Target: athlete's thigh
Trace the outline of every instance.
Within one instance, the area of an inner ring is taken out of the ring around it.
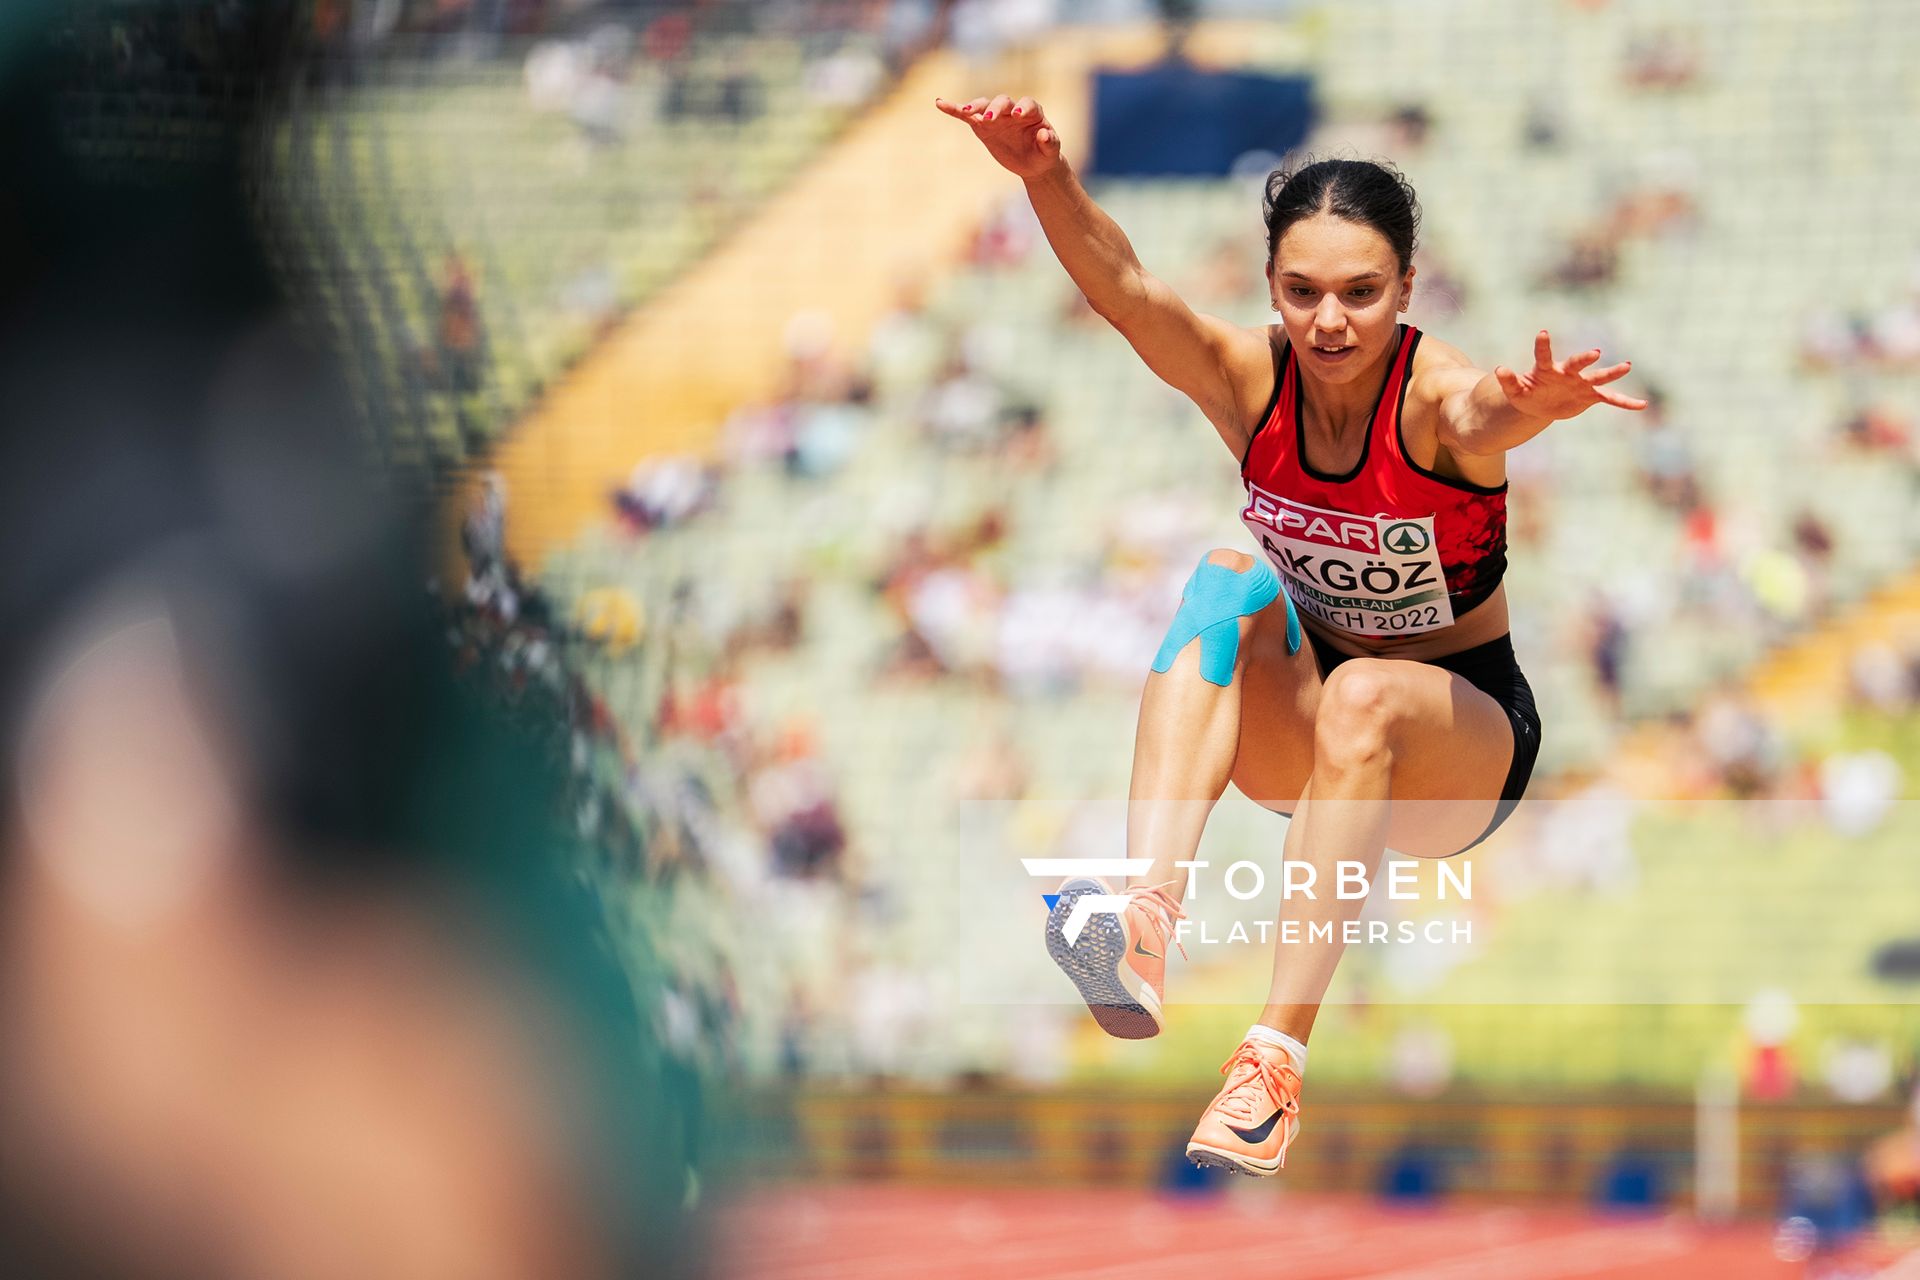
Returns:
[[[1322,684],[1310,642],[1303,633],[1298,652],[1287,653],[1287,605],[1283,598],[1254,616],[1245,641],[1249,653],[1241,673],[1242,682],[1239,739],[1232,780],[1237,788],[1257,803],[1280,812],[1292,812],[1302,794],[1313,765],[1315,716]]]
[[[1390,682],[1386,705],[1390,708],[1392,757],[1387,847],[1422,858],[1448,856],[1477,840],[1492,820],[1501,797],[1515,747],[1510,720],[1500,704],[1459,675],[1437,666],[1406,660],[1355,659],[1333,673],[1377,677]]]

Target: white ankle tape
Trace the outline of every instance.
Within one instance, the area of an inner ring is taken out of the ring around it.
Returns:
[[[1307,1046],[1292,1036],[1256,1022],[1249,1030],[1246,1040],[1284,1048],[1289,1054],[1297,1071],[1304,1072],[1307,1056]]]

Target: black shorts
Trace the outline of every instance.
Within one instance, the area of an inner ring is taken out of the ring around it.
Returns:
[[[1509,634],[1475,647],[1440,657],[1416,660],[1454,672],[1498,703],[1506,714],[1513,734],[1514,752],[1494,816],[1481,835],[1458,852],[1464,852],[1482,842],[1508,818],[1527,788],[1539,753],[1541,723],[1529,684],[1518,665]],[[1352,656],[1315,642],[1311,632],[1302,629],[1323,679]]]

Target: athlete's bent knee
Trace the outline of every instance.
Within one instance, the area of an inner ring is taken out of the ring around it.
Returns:
[[[1227,548],[1217,548],[1207,553],[1206,562],[1228,569],[1237,574],[1244,574],[1256,564],[1255,558],[1247,553]]]
[[[1328,676],[1322,689],[1315,717],[1315,747],[1316,767],[1357,767],[1376,763],[1390,752],[1395,712],[1394,682],[1376,660],[1354,659],[1342,664]]]
[[[1200,673],[1205,680],[1222,688],[1231,684],[1240,645],[1240,618],[1256,613],[1283,596],[1276,576],[1265,562],[1235,551],[1221,549],[1204,556],[1183,590],[1182,601],[1151,667],[1155,672],[1166,673],[1181,651],[1197,639],[1200,644]],[[1291,603],[1287,600],[1289,652],[1297,651],[1299,628]]]

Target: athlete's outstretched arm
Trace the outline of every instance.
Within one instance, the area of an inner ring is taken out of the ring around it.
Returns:
[[[1158,377],[1190,397],[1214,425],[1237,458],[1243,453],[1252,422],[1271,389],[1271,354],[1265,333],[1193,311],[1168,285],[1144,270],[1123,230],[1087,195],[1062,154],[1058,133],[1034,99],[999,96],[958,104],[935,99],[941,112],[969,123],[995,160],[1022,180],[1052,249],[1094,310],[1121,333]]]
[[[1534,369],[1522,375],[1501,365],[1488,374],[1469,366],[1435,368],[1420,379],[1414,390],[1440,404],[1440,442],[1451,450],[1476,455],[1498,454],[1530,439],[1555,421],[1575,417],[1593,405],[1603,403],[1631,410],[1644,410],[1649,402],[1604,388],[1630,371],[1631,361],[1600,369],[1591,369],[1602,354],[1597,348],[1562,361],[1554,360],[1549,332],[1541,330],[1536,337]]]

